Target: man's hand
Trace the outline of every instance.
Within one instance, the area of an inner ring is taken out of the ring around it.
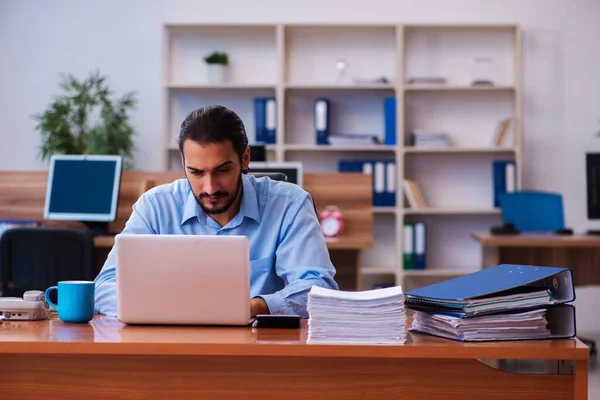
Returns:
[[[268,307],[264,299],[260,297],[256,297],[252,299],[251,300],[251,305],[250,303],[251,311],[251,317],[256,317],[256,315],[261,314],[270,314],[269,308]]]

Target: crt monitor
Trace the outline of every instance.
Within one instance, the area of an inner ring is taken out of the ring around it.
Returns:
[[[250,172],[278,172],[285,173],[287,177],[287,181],[298,185],[302,187],[303,181],[303,164],[300,162],[253,162],[251,159],[249,166]]]
[[[122,156],[86,155],[53,155],[50,160],[49,172],[44,214],[44,219],[55,220],[70,220],[88,222],[108,223],[115,220],[122,168]]]

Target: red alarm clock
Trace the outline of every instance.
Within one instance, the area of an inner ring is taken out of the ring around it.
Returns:
[[[327,206],[324,211],[321,212],[321,226],[324,236],[329,237],[334,237],[338,236],[342,233],[344,225],[341,211],[335,206]]]

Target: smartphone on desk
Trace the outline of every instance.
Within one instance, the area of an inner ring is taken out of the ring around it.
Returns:
[[[262,314],[258,314],[253,325],[259,328],[276,328],[295,329],[300,328],[300,319],[301,319],[299,315],[280,315]]]

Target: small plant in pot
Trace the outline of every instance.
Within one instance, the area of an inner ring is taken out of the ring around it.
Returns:
[[[208,78],[209,82],[214,84],[221,83],[225,81],[226,70],[229,64],[229,59],[227,53],[221,52],[214,52],[204,57],[204,61],[207,63],[208,73]]]

